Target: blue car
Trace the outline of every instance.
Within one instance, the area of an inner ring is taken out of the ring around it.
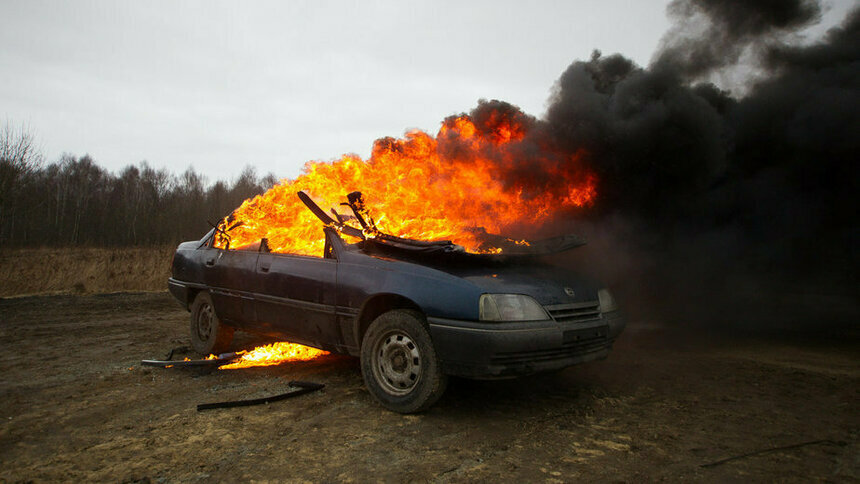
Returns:
[[[561,369],[574,364],[605,358],[626,323],[607,288],[575,273],[542,263],[537,256],[582,245],[580,238],[568,236],[504,248],[498,255],[470,254],[450,242],[417,241],[354,228],[325,214],[306,197],[302,198],[320,219],[326,247],[319,257],[269,252],[266,240],[238,250],[217,248],[214,239],[224,226],[215,227],[200,240],[180,243],[173,260],[169,290],[191,313],[191,340],[196,351],[206,354],[226,351],[236,329],[359,357],[361,369],[367,389],[385,408],[402,413],[420,412],[431,406],[445,391],[448,375],[480,379],[514,377]],[[346,243],[343,233],[361,239],[356,243]],[[355,216],[365,225],[358,205]]]

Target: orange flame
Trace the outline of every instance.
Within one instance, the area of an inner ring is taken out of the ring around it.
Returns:
[[[425,240],[450,240],[472,252],[497,252],[501,249],[479,249],[481,242],[473,229],[480,227],[491,233],[504,234],[507,229],[523,222],[538,225],[549,220],[557,211],[590,206],[596,195],[596,177],[583,167],[578,153],[570,154],[554,149],[550,141],[527,138],[529,127],[524,119],[494,112],[479,125],[467,115],[448,118],[435,138],[422,131],[409,131],[403,139],[383,138],[376,141],[370,158],[366,161],[355,155],[347,155],[334,162],[307,162],[303,174],[294,180],[285,179],[264,194],[245,201],[231,216],[228,223],[231,249],[249,246],[266,237],[272,252],[322,256],[324,239],[319,220],[297,199],[296,192],[306,190],[323,207],[338,207],[348,192],[357,190],[363,192],[366,205],[381,231],[397,236]],[[216,246],[224,249],[229,241],[219,234],[216,238]],[[345,215],[349,210],[337,208]]]
[[[248,352],[240,352],[240,359],[227,365],[220,366],[219,369],[235,369],[253,367],[278,365],[278,364],[290,361],[307,361],[330,353],[326,351],[293,343],[285,342],[279,342],[258,347]]]

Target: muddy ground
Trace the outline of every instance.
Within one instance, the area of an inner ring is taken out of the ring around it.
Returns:
[[[857,341],[813,341],[802,338],[736,337],[687,333],[653,322],[633,321],[607,360],[574,367],[555,374],[512,381],[480,382],[454,379],[440,402],[423,415],[405,416],[382,410],[364,389],[356,358],[337,356],[274,367],[197,374],[183,370],[140,367],[141,358],[163,358],[169,349],[188,344],[188,314],[164,293],[29,297],[0,300],[0,400],[0,481],[98,481],[131,482],[258,481],[515,482],[687,480],[725,481],[857,481],[860,476],[859,412],[860,361]],[[196,412],[196,404],[282,393],[293,378],[325,383],[322,391],[267,405]],[[264,341],[245,334],[233,343],[238,350]]]

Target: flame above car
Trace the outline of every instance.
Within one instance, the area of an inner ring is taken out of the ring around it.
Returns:
[[[582,165],[579,154],[570,154],[556,149],[548,140],[536,149],[534,140],[523,141],[530,124],[516,117],[500,112],[477,123],[465,114],[446,119],[436,137],[417,130],[408,132],[403,139],[383,138],[376,141],[370,159],[364,160],[353,154],[332,162],[307,162],[302,175],[293,180],[285,179],[262,195],[247,200],[220,224],[215,246],[237,248],[257,243],[265,237],[272,252],[319,256],[323,253],[324,238],[317,219],[294,194],[304,190],[322,207],[331,207],[333,217],[350,217],[340,204],[343,194],[360,188],[366,199],[366,212],[372,215],[379,230],[397,237],[422,240],[449,240],[471,253],[500,253],[505,248],[487,243],[486,233],[501,233],[518,224],[538,225],[549,220],[559,211],[582,209],[593,204],[596,196],[596,177]],[[554,181],[548,184],[536,184],[533,179],[517,173],[537,170]],[[521,246],[528,242],[517,240]]]

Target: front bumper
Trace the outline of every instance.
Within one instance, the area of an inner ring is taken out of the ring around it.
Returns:
[[[553,321],[506,323],[492,323],[452,320],[429,317],[428,321],[432,338],[444,372],[453,375],[474,378],[498,378],[519,376],[560,369],[579,363],[605,358],[608,354],[614,341],[624,328],[626,320],[617,312],[601,314],[600,318],[585,322],[561,323]]]

